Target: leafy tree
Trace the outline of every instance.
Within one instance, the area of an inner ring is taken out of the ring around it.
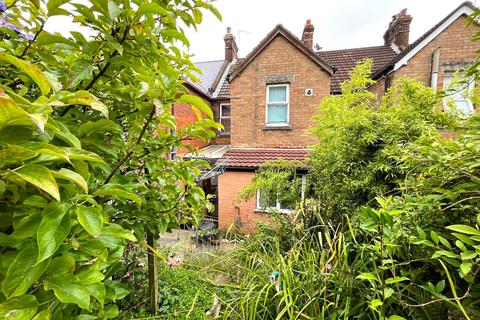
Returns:
[[[420,140],[430,140],[439,135],[439,129],[453,128],[457,122],[455,115],[444,112],[437,107],[441,97],[429,88],[412,79],[399,79],[394,87],[390,89],[380,104],[376,104],[376,95],[367,90],[374,81],[370,79],[371,61],[367,59],[352,71],[351,79],[342,84],[342,95],[327,97],[322,101],[313,131],[320,141],[311,154],[311,177],[317,197],[321,203],[326,216],[337,217],[354,212],[362,206],[371,202],[378,196],[389,195],[395,191],[409,169],[398,164],[393,155],[409,143]]]
[[[0,45],[0,218],[0,317],[10,319],[91,319],[93,314],[99,318],[115,318],[119,310],[115,302],[129,294],[112,276],[121,266],[120,261],[126,241],[143,241],[146,230],[156,238],[160,232],[184,222],[197,221],[207,206],[204,193],[195,183],[199,162],[171,161],[168,156],[172,148],[185,148],[184,142],[192,138],[209,139],[219,125],[212,120],[211,110],[198,98],[188,95],[182,83],[192,76],[193,65],[179,47],[188,44],[183,27],[194,27],[201,22],[204,10],[219,14],[209,1],[123,1],[119,0],[65,1],[6,1],[4,20]],[[198,122],[174,133],[175,119],[172,114],[172,105],[177,101],[189,102],[199,117]],[[69,17],[93,36],[89,37],[78,31],[71,31],[69,36],[44,31],[46,25],[53,16]]]

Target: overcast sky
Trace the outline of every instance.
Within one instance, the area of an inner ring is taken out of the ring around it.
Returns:
[[[275,25],[282,24],[300,38],[306,20],[310,18],[315,28],[314,37],[314,43],[318,43],[325,50],[370,46],[383,44],[383,35],[392,16],[404,8],[408,8],[408,12],[413,18],[410,30],[410,42],[412,42],[437,23],[460,4],[464,0],[295,0],[291,1],[283,0],[217,0],[216,5],[223,17],[223,21],[219,21],[211,14],[207,14],[197,31],[189,30],[187,35],[191,43],[190,52],[196,55],[191,59],[196,62],[203,61],[224,59],[224,45],[223,38],[227,26],[232,27],[232,32],[237,39],[241,58],[249,53],[252,48],[258,44]]]

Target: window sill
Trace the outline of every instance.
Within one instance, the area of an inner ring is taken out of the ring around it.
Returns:
[[[273,125],[266,124],[263,128],[264,131],[269,130],[292,130],[292,128],[289,124]]]
[[[292,213],[294,211],[292,210],[286,209],[282,209],[278,210],[275,208],[267,209],[269,208],[264,209],[260,209],[258,208],[254,210],[255,213],[262,214],[267,214],[272,212],[275,211],[282,214],[287,214],[287,215]]]

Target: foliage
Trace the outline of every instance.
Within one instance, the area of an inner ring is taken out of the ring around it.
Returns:
[[[438,135],[438,129],[453,127],[456,123],[455,116],[444,112],[436,108],[440,98],[430,89],[411,79],[399,79],[395,86],[391,88],[381,104],[376,104],[376,96],[366,89],[373,82],[369,78],[372,61],[367,60],[352,71],[352,80],[344,83],[342,87],[342,95],[328,97],[322,100],[314,131],[319,140],[311,155],[311,179],[317,198],[321,200],[324,213],[330,217],[341,216],[345,213],[350,214],[378,196],[391,194],[406,174],[405,168],[396,164],[396,159],[391,157],[408,143],[419,140],[428,141]]]
[[[279,319],[283,318],[334,319],[360,318],[365,319],[476,319],[479,315],[480,292],[478,284],[480,263],[478,247],[479,235],[479,141],[480,118],[477,113],[463,123],[455,114],[438,110],[437,105],[443,96],[410,79],[400,79],[379,105],[375,101],[375,96],[365,89],[373,82],[368,79],[370,64],[367,60],[354,71],[351,80],[343,85],[343,95],[325,98],[322,103],[314,130],[321,141],[312,153],[308,177],[311,192],[303,202],[298,200],[296,210],[288,216],[273,214],[273,225],[259,225],[258,234],[246,240],[241,250],[233,254],[234,264],[239,266],[229,273],[240,288],[237,298],[229,304],[223,316],[246,319]],[[271,187],[276,197],[288,183],[279,179],[292,175],[295,166],[281,165],[264,167],[246,190]],[[280,290],[275,290],[268,278],[274,271],[280,274]],[[457,129],[454,134],[449,128]]]
[[[204,270],[196,270],[182,266],[170,267],[165,263],[161,263],[159,267],[158,279],[159,291],[159,312],[158,316],[164,319],[208,319],[205,314],[212,306],[215,295],[224,300],[230,295],[229,290],[216,286],[207,280]],[[134,295],[124,302],[123,310],[118,317],[121,319],[129,319],[133,317],[143,317],[149,315],[148,287],[146,281],[147,276],[146,261],[147,252],[143,247],[132,244],[124,258],[128,268],[128,272],[124,275],[120,274],[122,283],[126,283]]]
[[[218,127],[211,119],[211,110],[202,102],[188,95],[182,83],[191,76],[192,64],[177,46],[188,45],[182,26],[195,26],[202,21],[203,10],[216,11],[208,1],[131,1],[97,0],[76,2],[60,1],[7,1],[5,20],[23,31],[1,28],[0,57],[0,98],[2,106],[0,113],[0,314],[3,319],[76,319],[115,318],[119,310],[115,302],[129,294],[111,275],[121,267],[119,263],[126,241],[143,240],[145,230],[156,236],[162,231],[186,221],[197,221],[207,205],[203,191],[193,182],[199,163],[168,160],[167,154],[174,148],[185,148],[183,141],[193,138],[208,139]],[[199,121],[172,135],[176,124],[170,108],[175,101],[188,101],[199,116]],[[54,16],[63,16],[71,19],[93,36],[85,37],[83,32],[73,31],[67,36],[45,31],[45,26]]]

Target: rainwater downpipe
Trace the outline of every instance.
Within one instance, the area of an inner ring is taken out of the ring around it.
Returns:
[[[431,79],[430,84],[431,82],[431,87],[434,91],[435,92],[437,91],[438,79],[439,68],[440,62],[440,48],[436,48],[438,49],[435,49],[432,55],[432,62],[431,75]]]

